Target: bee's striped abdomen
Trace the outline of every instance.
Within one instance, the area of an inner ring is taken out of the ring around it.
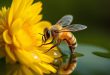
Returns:
[[[67,33],[67,37],[65,39],[68,44],[69,47],[71,51],[71,53],[74,53],[74,49],[78,46],[77,45],[76,39],[72,33]]]

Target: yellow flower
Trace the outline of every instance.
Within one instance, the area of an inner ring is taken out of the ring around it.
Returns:
[[[55,48],[52,50],[46,53],[43,53],[47,50],[52,46],[52,44],[50,45],[40,47],[38,46],[42,44],[41,36],[42,37],[39,33],[43,33],[44,28],[47,27],[49,28],[52,25],[47,21],[41,21],[42,17],[42,15],[40,13],[42,9],[42,4],[41,2],[33,3],[33,0],[13,0],[10,8],[6,9],[6,7],[2,7],[2,10],[0,12],[0,55],[5,57],[8,64],[9,63],[14,63],[19,62],[19,63],[24,65],[36,72],[37,74],[41,75],[45,73],[47,73],[47,74],[51,72],[55,73],[56,71],[56,69],[49,63],[53,63],[54,58],[61,56],[57,49],[58,48]]]

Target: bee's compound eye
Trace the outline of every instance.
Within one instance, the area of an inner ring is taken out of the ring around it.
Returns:
[[[46,34],[47,38],[51,37],[50,36],[50,31],[48,30]]]

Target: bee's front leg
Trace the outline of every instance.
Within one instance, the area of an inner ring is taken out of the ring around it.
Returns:
[[[43,46],[44,45],[52,44],[54,41],[54,39],[52,39],[52,41],[48,43],[41,44],[39,47]]]
[[[61,40],[58,40],[56,44],[51,47],[50,49],[45,52],[46,53],[52,49],[57,46],[61,43]]]

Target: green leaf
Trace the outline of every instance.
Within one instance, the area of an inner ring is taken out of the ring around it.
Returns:
[[[108,58],[110,59],[110,53],[99,52],[96,51],[92,53],[94,54],[101,57]]]

